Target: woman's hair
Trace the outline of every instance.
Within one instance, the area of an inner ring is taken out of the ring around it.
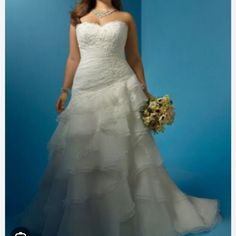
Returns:
[[[96,0],[81,0],[70,13],[70,20],[71,24],[75,26],[77,24],[81,22],[80,19],[82,17],[88,13],[93,9],[95,8],[96,4]],[[120,10],[122,9],[122,5],[121,0],[112,0],[112,4],[115,9]]]

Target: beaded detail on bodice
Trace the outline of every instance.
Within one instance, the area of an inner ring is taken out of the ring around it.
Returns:
[[[88,22],[83,22],[77,25],[76,29],[77,37],[81,55],[81,59],[86,59],[86,56],[92,56],[96,53],[97,56],[117,56],[124,57],[124,48],[127,38],[128,26],[126,22],[118,20],[114,20],[100,25],[96,23]]]

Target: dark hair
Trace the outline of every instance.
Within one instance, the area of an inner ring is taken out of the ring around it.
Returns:
[[[75,26],[77,24],[81,22],[80,19],[82,17],[88,13],[93,9],[95,8],[96,4],[96,0],[81,0],[70,13],[70,20],[71,24]],[[112,0],[112,6],[118,10],[122,10],[122,5],[121,0]]]

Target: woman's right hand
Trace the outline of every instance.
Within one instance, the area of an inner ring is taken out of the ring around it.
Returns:
[[[68,94],[66,92],[62,92],[59,97],[56,103],[56,109],[58,113],[62,112],[65,108],[65,106],[64,108],[65,102],[67,99]]]

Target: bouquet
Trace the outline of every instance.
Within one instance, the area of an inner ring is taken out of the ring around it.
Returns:
[[[172,101],[168,95],[166,95],[162,97],[158,97],[150,96],[147,101],[145,105],[140,109],[142,119],[144,123],[144,125],[151,129],[154,133],[154,134],[162,132],[166,131],[165,130],[165,125],[169,125],[173,123],[175,115],[174,108]]]

